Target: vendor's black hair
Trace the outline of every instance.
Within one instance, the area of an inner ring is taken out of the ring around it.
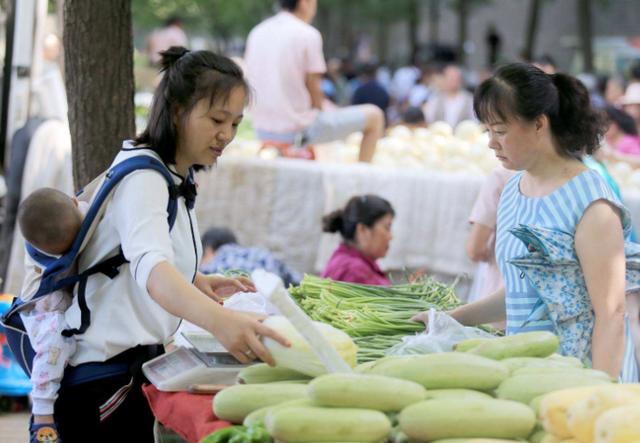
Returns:
[[[410,106],[402,115],[402,123],[411,124],[423,124],[426,122],[424,114],[420,107]]]
[[[237,64],[227,57],[208,51],[190,51],[182,47],[172,47],[162,53],[161,70],[163,77],[155,92],[149,115],[147,128],[134,141],[135,146],[146,146],[158,153],[165,163],[174,164],[177,145],[177,134],[173,116],[180,107],[183,111],[179,118],[185,118],[200,99],[208,98],[211,105],[220,100],[226,103],[232,91],[239,87],[245,90],[246,94],[250,95],[250,89],[241,69]],[[196,165],[195,169],[201,169]]]
[[[631,80],[636,80],[636,81],[640,80],[640,59],[636,59],[631,65],[629,71],[629,75]]]
[[[565,74],[547,74],[533,65],[522,63],[512,63],[499,68],[493,76],[482,83],[476,90],[474,96],[474,110],[480,121],[486,124],[491,124],[498,121],[507,122],[514,119],[530,122],[543,114],[548,117],[552,134],[556,142],[556,147],[561,155],[569,157],[580,157],[585,154],[591,154],[598,148],[606,127],[605,120],[602,113],[591,107],[589,94],[584,85],[573,77]]]
[[[295,11],[298,5],[299,1],[300,0],[280,0],[279,2],[282,9],[289,11]]]
[[[383,217],[389,214],[394,217],[395,213],[390,203],[384,198],[374,195],[353,196],[343,209],[336,210],[323,217],[323,231],[330,233],[340,232],[341,236],[348,241],[354,240],[357,225],[360,223],[368,227],[373,227],[375,223]]]
[[[629,135],[638,136],[638,129],[632,116],[626,112],[613,106],[607,105],[605,109],[609,122],[615,123],[620,129],[624,134]]]
[[[226,244],[237,244],[237,240],[233,232],[229,228],[221,227],[215,227],[207,230],[202,237],[203,248],[210,247],[215,251],[220,247]]]

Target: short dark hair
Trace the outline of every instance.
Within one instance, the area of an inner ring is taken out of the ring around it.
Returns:
[[[556,141],[559,154],[570,157],[580,157],[585,154],[591,154],[598,148],[606,127],[602,113],[592,108],[588,91],[582,83],[573,77],[565,74],[547,74],[535,66],[525,63],[512,63],[500,67],[491,78],[484,81],[476,90],[474,96],[474,110],[480,121],[488,123],[500,120],[505,122],[516,119],[530,122],[542,115],[546,115],[550,122],[551,132]]]
[[[390,203],[384,198],[374,195],[353,196],[348,202],[344,208],[334,211],[323,217],[323,231],[331,233],[340,232],[341,236],[346,240],[354,240],[357,224],[363,224],[368,227],[373,227],[374,224],[383,217],[389,214],[394,217],[395,213]]]
[[[175,25],[182,25],[183,21],[181,17],[177,16],[169,16],[165,21],[164,26],[167,27]]]
[[[405,111],[402,116],[402,122],[408,124],[423,124],[426,122],[424,114],[420,107],[410,106]]]
[[[378,65],[377,64],[372,62],[368,62],[360,66],[360,74],[368,78],[375,78],[378,69]]]
[[[605,107],[605,109],[609,122],[613,122],[619,127],[621,131],[627,135],[638,136],[638,129],[634,120],[633,117],[626,112],[613,106],[609,105]]]
[[[280,0],[280,4],[281,8],[289,11],[293,11],[297,8],[299,1],[300,0]]]
[[[631,80],[640,80],[640,59],[636,59],[631,65],[629,71]]]
[[[215,251],[220,247],[226,244],[236,244],[237,240],[232,230],[228,228],[224,227],[214,227],[209,229],[208,229],[202,237],[203,248],[209,247]]]
[[[41,188],[30,194],[20,205],[18,211],[18,223],[24,238],[34,246],[44,252],[51,254],[61,254],[67,251],[72,245],[80,229],[82,222],[82,216],[70,197],[62,192],[52,188]]]
[[[162,52],[161,69],[163,77],[154,94],[149,116],[147,128],[135,139],[135,146],[145,146],[157,153],[165,163],[174,164],[177,144],[177,134],[173,117],[178,107],[184,111],[182,117],[187,115],[201,99],[209,98],[211,105],[220,100],[226,102],[234,89],[240,87],[249,95],[250,89],[241,69],[237,64],[227,57],[208,51],[190,51],[183,47],[172,47]]]

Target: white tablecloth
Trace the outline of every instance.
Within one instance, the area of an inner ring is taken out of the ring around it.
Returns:
[[[391,202],[396,212],[390,251],[381,264],[384,270],[401,270],[405,268],[424,268],[431,272],[450,275],[473,274],[474,265],[466,256],[464,247],[469,229],[467,219],[484,178],[480,176],[415,170],[388,169],[362,164],[333,164],[294,160],[276,160],[272,161],[223,158],[213,170],[200,173],[197,204],[198,219],[201,232],[212,226],[227,226],[234,230],[243,245],[268,247],[279,257],[301,272],[321,272],[339,241],[339,234],[330,235],[321,233],[321,219],[323,215],[344,205],[351,196],[366,193],[378,194]],[[637,230],[640,226],[640,194],[625,195],[625,202],[630,209]]]
[[[366,193],[378,194],[391,202],[396,212],[393,228],[394,236],[388,256],[381,262],[383,269],[425,268],[431,271],[450,274],[471,273],[474,265],[465,257],[464,244],[468,230],[467,219],[483,177],[428,172],[420,170],[391,170],[362,164],[340,165],[291,160],[268,161],[224,159],[212,171],[200,173],[197,204],[198,219],[201,232],[212,226],[227,226],[234,230],[242,244],[267,247],[292,266],[303,272],[320,272],[339,241],[339,236],[321,233],[321,218],[325,214],[344,205],[351,196]]]

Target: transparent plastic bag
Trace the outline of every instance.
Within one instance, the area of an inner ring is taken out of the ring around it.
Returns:
[[[401,342],[387,350],[386,355],[402,355],[435,353],[452,351],[455,344],[468,339],[485,338],[495,338],[495,336],[478,328],[464,326],[444,312],[432,308],[428,312],[428,325],[426,331],[412,336],[407,336],[403,338]]]
[[[272,304],[264,295],[259,292],[239,292],[226,299],[224,303],[224,307],[234,310],[267,315],[278,315],[280,312],[277,307]]]

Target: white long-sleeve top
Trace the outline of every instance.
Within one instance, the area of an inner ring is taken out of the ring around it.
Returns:
[[[151,270],[162,261],[169,261],[189,281],[193,281],[197,270],[202,247],[194,210],[188,210],[184,197],[179,197],[174,228],[169,232],[167,207],[169,196],[167,182],[157,171],[141,170],[130,174],[118,184],[104,214],[91,240],[79,258],[79,271],[84,270],[117,253],[118,247],[122,245],[124,256],[129,262],[122,265],[119,273],[113,280],[101,273],[90,277],[86,289],[86,300],[91,313],[91,324],[84,334],[77,335],[77,350],[70,360],[72,366],[87,362],[104,361],[136,345],[163,344],[179,327],[180,319],[167,312],[151,298],[146,288]],[[116,156],[112,166],[135,155],[151,155],[160,160],[158,155],[150,150],[135,149],[130,142],[124,142],[122,151]],[[77,296],[66,314],[67,323],[73,328],[80,326],[80,312]],[[170,165],[176,185],[183,180]]]

